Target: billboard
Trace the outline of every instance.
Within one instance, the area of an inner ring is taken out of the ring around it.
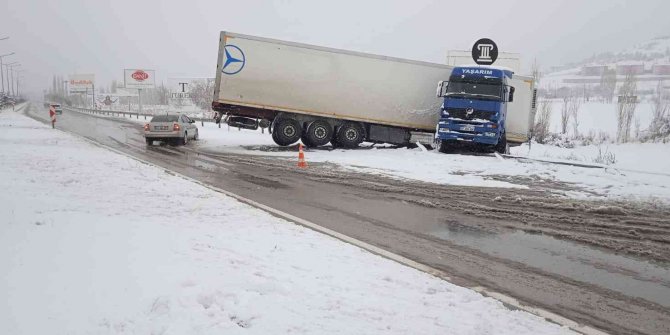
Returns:
[[[69,93],[84,93],[93,89],[95,80],[94,78],[94,74],[73,74],[68,76],[68,87]]]
[[[169,92],[169,104],[175,109],[186,111],[200,111],[204,105],[209,105],[213,98],[214,78],[168,78],[167,84]]]
[[[155,88],[155,70],[135,69],[124,69],[124,85],[126,89],[142,89]]]

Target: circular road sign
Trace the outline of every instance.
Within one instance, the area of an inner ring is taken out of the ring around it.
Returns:
[[[498,48],[496,44],[493,40],[487,38],[483,38],[474,43],[472,50],[472,57],[476,64],[481,65],[492,65],[496,60],[498,56]]]

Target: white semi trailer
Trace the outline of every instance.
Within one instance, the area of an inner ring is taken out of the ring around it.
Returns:
[[[321,146],[330,142],[335,146],[356,147],[363,141],[407,144],[413,135],[427,134],[432,140],[440,115],[442,100],[435,96],[435,84],[450,77],[453,66],[395,58],[225,32],[221,32],[220,37],[213,107],[215,111],[227,116],[229,124],[256,127],[260,123],[269,124],[273,140],[280,146],[290,145],[300,140],[307,146]],[[529,119],[527,114],[519,119]],[[518,97],[527,95],[518,93]]]
[[[444,65],[375,55],[283,41],[225,32],[221,32],[213,106],[214,110],[229,115],[234,122],[242,123],[266,120],[271,122],[271,131],[274,141],[280,145],[289,145],[301,139],[308,146],[320,146],[330,142],[341,147],[354,147],[363,141],[405,144],[410,140],[410,131],[433,133],[438,120],[441,101],[434,96],[436,82],[449,77],[452,67]]]

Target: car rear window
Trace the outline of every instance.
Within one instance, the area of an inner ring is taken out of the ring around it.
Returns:
[[[154,116],[151,121],[152,122],[174,122],[178,121],[178,115],[157,115],[159,116]]]

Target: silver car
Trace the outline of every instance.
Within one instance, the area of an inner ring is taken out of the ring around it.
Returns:
[[[187,144],[190,139],[198,140],[198,129],[195,125],[195,121],[184,115],[158,115],[153,117],[149,123],[144,126],[144,134],[147,145],[152,145],[154,141],[161,141],[176,145],[177,144]]]

